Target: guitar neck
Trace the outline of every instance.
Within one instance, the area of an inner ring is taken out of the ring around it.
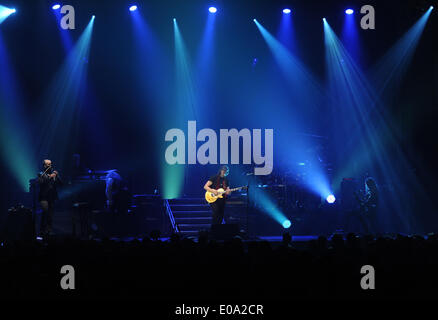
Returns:
[[[236,188],[235,188],[228,190],[232,192],[235,191],[242,189],[247,187],[238,187]],[[223,194],[226,193],[226,190],[222,191],[219,193]]]
[[[243,188],[244,187],[239,187],[231,189],[230,190],[231,192],[239,190]]]

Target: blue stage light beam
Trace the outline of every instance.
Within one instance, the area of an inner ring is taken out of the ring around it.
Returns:
[[[300,103],[299,107],[302,108],[315,109],[322,104],[320,99],[324,96],[324,90],[316,80],[316,79],[304,65],[282,44],[266,29],[254,18],[255,23],[262,35],[273,55],[281,71],[290,84],[290,88],[297,101]]]
[[[31,142],[32,134],[30,124],[23,109],[24,103],[21,99],[22,91],[17,80],[2,37],[2,31],[0,28],[0,153],[3,162],[14,177],[22,191],[28,191],[29,179],[34,178],[37,172],[38,166],[33,157],[33,150]]]
[[[295,53],[293,54],[297,54],[295,49],[295,31],[293,27],[293,18],[290,9],[285,9],[284,8],[282,16],[281,14],[281,19],[277,35],[278,40],[290,51]]]
[[[209,12],[213,14],[217,12],[217,8],[212,6],[213,7],[209,7]]]
[[[132,20],[132,24],[134,37],[133,64],[134,72],[136,79],[135,83],[140,101],[143,105],[154,105],[154,108],[141,108],[135,112],[140,112],[139,117],[148,123],[144,132],[145,143],[150,143],[151,135],[154,135],[154,139],[157,143],[156,148],[161,151],[156,153],[156,163],[160,165],[158,168],[161,182],[159,188],[164,198],[173,198],[178,197],[181,187],[180,183],[184,179],[183,172],[178,165],[172,166],[168,165],[162,156],[165,152],[165,145],[163,137],[168,129],[181,125],[175,123],[175,119],[179,116],[178,112],[174,110],[175,100],[174,95],[170,95],[169,92],[175,92],[174,75],[173,76],[174,68],[170,69],[168,61],[172,59],[167,55],[157,36],[150,27],[146,18],[140,9],[130,13]],[[172,175],[175,179],[175,184],[172,184]],[[162,117],[165,112],[168,116]]]
[[[176,18],[173,22],[174,26],[174,37],[175,55],[176,77],[176,95],[177,99],[176,104],[179,109],[178,121],[182,121],[183,124],[189,119],[197,119],[195,92],[190,59],[181,33]]]
[[[272,196],[263,185],[258,185],[248,181],[247,177],[245,174],[246,172],[243,166],[238,165],[232,167],[230,171],[231,171],[232,179],[236,185],[242,185],[249,184],[249,189],[247,190],[249,199],[251,199],[257,203],[257,208],[263,213],[270,218],[275,221],[278,225],[283,227],[288,224],[287,221],[289,221],[285,213],[278,205],[278,201],[273,199]]]
[[[405,33],[401,39],[397,41],[385,55],[381,58],[372,71],[371,76],[378,89],[378,94],[386,99],[391,99],[394,95],[398,93],[398,89],[402,79],[406,72],[409,65],[412,60],[413,55],[432,11],[433,7],[431,6],[411,28]]]
[[[251,193],[250,197],[257,200],[258,205],[259,203],[259,208],[274,220],[280,225],[283,225],[288,220],[286,216],[270,197],[262,188],[254,186],[250,188],[250,193]]]
[[[60,23],[62,16],[60,10],[57,10],[61,7],[59,4],[55,4],[52,8],[54,13],[54,15],[61,39],[65,53],[67,54],[72,50],[73,46],[73,41],[71,37],[71,30],[66,30],[60,27]]]
[[[174,29],[174,35],[176,78],[175,88],[176,90],[175,109],[170,120],[174,127],[184,127],[188,120],[197,120],[196,107],[197,103],[195,93],[191,65],[183,38],[176,20],[174,17],[173,21]],[[162,170],[163,197],[167,199],[172,199],[181,196],[185,177],[185,173],[186,165],[178,164],[171,165],[164,163]]]
[[[197,53],[196,68],[194,71],[195,76],[194,78],[196,89],[196,100],[199,105],[211,105],[212,82],[214,70],[216,66],[214,62],[215,44],[214,40],[215,36],[214,28],[215,29],[216,14],[208,14],[203,36]],[[204,119],[198,119],[202,125]]]
[[[406,53],[406,47],[400,44],[408,44],[409,50],[414,51],[413,43],[417,42],[431,11],[424,14],[419,20],[385,56],[384,62],[379,64],[384,71],[374,73],[373,87],[369,82],[339,41],[327,23],[325,25],[327,65],[332,78],[329,83],[337,85],[331,88],[337,90],[333,95],[339,97],[351,107],[340,110],[335,108],[343,103],[334,103],[337,119],[342,114],[350,113],[345,117],[351,121],[345,132],[354,132],[353,128],[358,128],[369,122],[367,128],[372,127],[368,133],[370,142],[375,141],[375,153],[380,154],[385,154],[383,144],[396,144],[393,136],[396,129],[391,124],[392,120],[386,114],[385,109],[382,105],[379,109],[380,118],[369,121],[369,113],[374,107],[382,104],[381,97],[382,93],[381,88],[388,84],[394,89],[394,82],[399,82],[400,70],[407,68],[408,61],[405,55],[412,56],[413,52]],[[353,152],[356,156],[356,160],[350,162],[350,169],[354,166],[358,168],[366,167],[372,160],[370,149],[364,143],[359,144],[351,142],[356,150],[362,149],[362,152]],[[383,136],[379,139],[374,137],[378,132],[377,127]],[[352,176],[347,170],[342,170],[344,176]],[[340,182],[343,176],[337,175],[336,181]],[[396,94],[398,90],[390,90]],[[394,72],[399,75],[394,77]],[[403,161],[403,155],[399,161]],[[356,135],[351,134],[350,138]]]
[[[354,10],[352,9],[346,9],[345,12],[347,15],[352,15],[354,12]]]
[[[8,8],[4,6],[0,5],[0,24],[5,20],[11,15],[15,13],[16,13],[16,9],[12,8]]]
[[[370,109],[375,105],[377,98],[373,95],[372,90],[366,79],[331,28],[327,21],[324,21],[324,32],[326,51],[326,60],[329,89],[331,93],[331,102],[333,115],[336,119],[336,129],[334,133],[335,146],[338,143],[342,144],[342,148],[336,152],[337,158],[337,162],[341,163],[354,164],[360,168],[372,167],[373,163],[378,161],[379,156],[381,166],[385,152],[383,145],[381,145],[382,139],[378,135],[374,121],[370,121],[369,116]],[[341,170],[335,176],[334,183],[337,188],[344,176],[354,176],[359,173],[348,172]],[[365,151],[359,159],[358,154],[352,151],[359,147]],[[354,153],[355,158],[348,161],[345,160]]]
[[[310,110],[317,111],[321,104],[322,99],[325,95],[325,91],[303,64],[279,41],[274,37],[256,20],[254,21],[272,53],[279,68],[289,83],[288,87],[294,108],[302,111],[301,114]],[[327,177],[322,168],[317,162],[310,170],[309,179],[306,180],[308,189],[324,198],[330,193],[331,188]],[[290,126],[300,131],[299,122],[295,122]],[[312,147],[304,141],[303,146],[303,150]],[[287,119],[293,119],[298,117],[299,113],[296,113]]]
[[[295,55],[290,52],[287,47],[278,40],[254,18],[254,20],[256,25],[269,48],[274,58],[279,70],[287,81],[288,90],[288,94],[290,98],[290,104],[293,105],[295,110],[300,110],[300,113],[295,113],[294,115],[296,120],[305,113],[317,112],[322,105],[322,101],[324,101],[325,91],[307,67],[297,59]]]
[[[357,144],[356,140],[359,132],[358,128],[365,128],[362,130],[369,130],[365,122],[366,116],[364,108],[366,103],[373,104],[375,103],[370,95],[370,89],[366,82],[366,78],[362,75],[345,48],[331,29],[329,24],[325,19],[324,24],[324,32],[326,51],[326,60],[329,90],[332,98],[330,102],[332,106],[333,117],[336,117],[337,127],[335,131],[335,141],[343,141],[342,149],[336,153],[339,163],[352,152],[349,148],[354,148]],[[370,165],[372,162],[371,151],[363,155],[362,162]],[[342,177],[337,176],[334,182],[336,187],[340,182]],[[346,132],[349,132],[348,138],[346,140]]]
[[[346,12],[347,13],[344,18],[344,22],[342,34],[342,42],[356,63],[361,64],[360,60],[362,51],[360,45],[360,39],[359,35],[360,21],[359,22],[360,17],[352,14],[354,12],[348,13],[347,11],[353,9],[347,9]]]
[[[397,214],[405,232],[411,232],[412,220],[411,214],[413,210],[409,195],[404,190],[422,190],[421,186],[411,169],[411,167],[399,145],[398,140],[394,134],[394,119],[386,114],[385,106],[377,93],[378,89],[367,78],[353,60],[326,21],[324,27],[326,50],[326,62],[328,73],[328,79],[331,95],[331,107],[336,124],[333,135],[334,145],[342,146],[336,149],[337,163],[345,163],[335,173],[334,184],[338,188],[343,177],[350,177],[359,176],[367,172],[377,173],[382,180],[392,184],[393,192],[387,195],[385,203],[389,210]],[[398,166],[393,166],[396,161]]]
[[[159,108],[150,108],[149,112],[148,117],[153,116],[157,125],[157,130],[165,124],[160,121],[162,109],[174,102],[167,99],[167,94],[172,88],[168,85],[169,79],[165,76],[170,73],[167,66],[168,57],[163,49],[163,47],[158,38],[151,29],[140,10],[137,10],[131,13],[133,32],[135,40],[134,45],[134,54],[133,59],[136,63],[133,64],[138,78],[137,81],[142,98],[145,102],[152,100],[154,105],[159,106]]]
[[[138,9],[137,5],[132,5],[129,7],[129,11],[133,12],[137,10]]]
[[[95,17],[92,17],[72,50],[68,55],[60,69],[55,75],[48,88],[41,103],[45,107],[41,115],[41,119],[38,119],[41,128],[44,128],[38,137],[37,144],[38,146],[36,158],[40,159],[49,158],[62,167],[64,162],[67,149],[74,140],[77,133],[75,129],[83,102],[83,98],[87,88],[85,87],[88,62],[90,48]]]
[[[214,26],[216,18],[215,15],[208,15],[207,20],[202,39],[198,53],[197,62],[198,60],[197,68],[199,73],[206,68],[212,65],[212,56],[214,49],[213,50],[214,30]]]

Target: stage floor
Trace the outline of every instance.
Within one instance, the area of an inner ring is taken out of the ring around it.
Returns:
[[[278,242],[282,242],[282,236],[261,236],[256,238],[248,239],[243,239],[243,242],[258,241]],[[296,236],[292,236],[292,242],[305,242],[318,239],[318,235],[298,235]],[[141,241],[144,239],[140,237],[110,237],[109,240],[116,241],[122,241],[127,242],[137,240]],[[161,237],[157,239],[164,242],[170,240],[170,237]],[[196,242],[198,241],[198,237],[191,237],[187,238]],[[102,239],[98,238],[97,237],[89,240],[102,241]],[[42,237],[37,237],[36,240],[42,240]],[[58,237],[65,237],[65,235],[61,235],[63,236]],[[57,237],[56,235],[53,237]]]

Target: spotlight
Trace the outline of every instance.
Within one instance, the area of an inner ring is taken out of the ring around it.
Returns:
[[[354,10],[352,9],[346,9],[345,12],[346,14],[350,15],[354,13]]]
[[[60,4],[56,4],[52,6],[53,11],[54,10],[56,10],[60,9],[61,5]]]
[[[327,196],[326,200],[329,204],[333,204],[336,200],[335,196],[332,194],[331,194]]]
[[[217,8],[215,7],[209,7],[209,9],[208,9],[210,13],[216,13],[217,12]]]
[[[431,11],[433,9],[435,8],[432,6],[430,6]]]
[[[95,19],[95,15],[92,15],[92,19]]]
[[[16,9],[12,8],[13,9],[3,7],[4,8],[0,9],[0,18],[4,18],[14,13],[16,13]],[[0,4],[0,6],[1,8],[2,6]],[[2,21],[5,19],[0,20]]]
[[[283,13],[286,14],[290,14],[291,12],[292,11],[288,8],[284,8],[286,9],[283,9]]]
[[[284,229],[285,228],[286,229],[291,227],[291,223],[290,220],[285,220],[282,225]]]
[[[136,11],[138,7],[135,5],[133,5],[129,7],[129,9],[131,12]]]

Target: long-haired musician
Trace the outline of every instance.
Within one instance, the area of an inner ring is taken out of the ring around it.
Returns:
[[[360,208],[360,214],[359,216],[366,233],[370,234],[374,234],[378,233],[378,218],[377,213],[379,201],[379,194],[377,184],[375,180],[371,177],[367,177],[365,180],[365,188],[364,192],[360,198],[359,196]]]
[[[223,198],[219,198],[214,202],[209,204],[212,210],[212,226],[217,224],[221,224],[223,220],[224,216],[225,207],[226,201],[226,196],[230,194],[229,183],[227,177],[229,173],[229,168],[225,165],[221,166],[219,172],[215,175],[209,178],[209,180],[205,183],[204,188],[205,190],[214,194],[218,195],[217,189],[222,188],[226,191]]]

